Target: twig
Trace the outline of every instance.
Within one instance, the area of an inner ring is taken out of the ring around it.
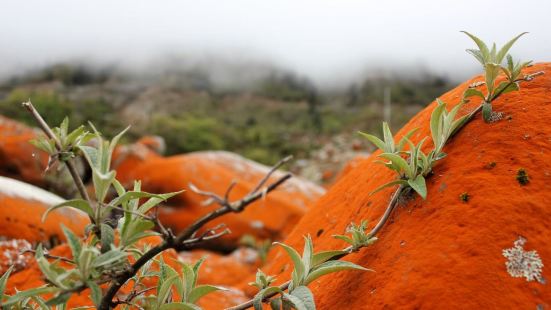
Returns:
[[[53,259],[62,261],[68,263],[72,264],[76,264],[74,261],[68,258],[59,256],[51,255],[47,253],[43,253],[43,256],[49,259]],[[31,249],[27,249],[19,253],[22,254],[31,253],[36,254],[36,250]]]
[[[399,186],[393,194],[391,199],[384,213],[376,225],[367,235],[370,238],[376,235],[384,226],[390,217],[392,212],[398,204],[398,198],[405,188],[404,186]],[[253,299],[246,302],[233,307],[226,308],[225,310],[242,310],[247,309],[253,306]],[[347,253],[345,253],[332,257],[329,261],[339,260],[344,257],[353,252],[353,248],[354,247],[350,246],[342,250]],[[283,291],[287,290],[292,281],[287,281],[278,287]],[[276,292],[265,295],[264,301],[272,297],[278,294],[280,294]]]
[[[22,103],[22,106],[28,110],[34,118],[40,127],[47,137],[54,141],[56,149],[60,152],[62,152],[62,146],[60,142],[55,135],[51,129],[29,100],[29,101]],[[86,200],[91,206],[93,206],[92,202],[81,179],[79,175],[72,159],[67,159],[69,160],[64,161],[69,171],[80,194],[82,198]],[[92,222],[94,220],[91,218]]]
[[[376,235],[384,226],[388,220],[392,212],[395,208],[398,202],[399,197],[406,187],[400,186],[395,191],[383,215],[377,224],[368,234],[370,238]],[[510,82],[508,86],[513,83],[525,81],[529,81],[536,77],[544,74],[543,70],[532,74],[527,75],[520,79]],[[242,310],[247,309],[253,306],[253,301],[251,300],[236,306],[225,309],[227,310]],[[482,104],[469,114],[467,121],[463,123],[461,127],[457,128],[456,132],[472,119],[482,108]],[[331,260],[338,260],[351,253],[351,246],[343,250],[347,253],[333,257]],[[291,282],[290,280],[279,286],[282,291],[287,290]],[[491,99],[492,101],[499,97],[507,87],[505,87]],[[267,294],[264,300],[267,300],[279,293],[273,293],[271,294]],[[482,84],[468,86],[471,87],[476,87],[482,85]]]
[[[256,191],[266,182],[265,178],[260,181],[261,185],[256,187],[243,198],[237,201],[231,202],[213,193],[200,190],[194,186],[190,186],[191,190],[199,194],[215,199],[220,206],[219,208],[207,214],[193,223],[175,238],[164,238],[162,243],[152,248],[135,261],[129,269],[113,279],[112,283],[103,297],[99,307],[100,310],[108,310],[115,305],[113,299],[122,286],[132,277],[137,273],[142,266],[159,254],[168,249],[183,250],[188,250],[194,247],[198,243],[216,238],[229,233],[229,230],[225,230],[217,234],[193,238],[197,231],[201,229],[207,223],[228,213],[238,213],[262,196],[263,192],[267,193],[273,191],[290,178],[291,174],[288,173],[266,187],[265,191],[261,192]],[[269,174],[273,173],[272,169]]]

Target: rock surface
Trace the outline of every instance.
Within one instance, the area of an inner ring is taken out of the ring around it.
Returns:
[[[543,309],[551,307],[551,269],[547,265],[551,264],[551,230],[548,220],[551,216],[551,125],[551,63],[534,65],[526,73],[545,70],[546,74],[530,82],[522,83],[520,91],[505,94],[494,102],[494,111],[504,113],[501,120],[488,124],[478,115],[450,141],[443,151],[449,154],[434,167],[434,174],[427,179],[428,196],[425,202],[417,196],[398,207],[387,224],[379,234],[379,241],[372,246],[345,258],[355,263],[375,270],[375,272],[346,271],[323,277],[310,285],[319,309]],[[309,211],[301,220],[285,242],[302,250],[304,234],[312,234],[316,250],[339,249],[346,245],[332,238],[332,234],[342,234],[349,223],[368,219],[372,227],[384,212],[394,189],[389,189],[370,195],[375,188],[395,178],[395,173],[375,162],[376,153],[343,176]],[[529,281],[524,277],[513,277],[505,263],[530,273],[519,259],[505,258],[502,251],[513,248],[513,243],[521,237],[525,239],[524,253],[535,250],[544,265],[542,274]],[[437,104],[433,102],[399,131],[397,136],[401,136],[413,128],[421,128],[412,138],[414,144],[430,134],[429,124],[430,114]],[[277,275],[280,282],[288,279],[292,265],[282,251],[273,251],[271,258],[272,264],[265,269],[268,273]],[[480,76],[462,84],[441,97],[448,105],[448,109],[458,103],[463,92],[471,83],[481,81]],[[527,172],[530,181],[525,185],[520,184],[516,177],[521,168]],[[480,103],[473,100],[461,109],[460,114],[465,115]],[[462,193],[468,193],[469,199],[465,202],[460,199]]]

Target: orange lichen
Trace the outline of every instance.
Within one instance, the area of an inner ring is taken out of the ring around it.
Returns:
[[[63,239],[63,233],[60,225],[64,225],[70,229],[76,232],[82,233],[86,224],[89,222],[88,218],[84,213],[68,208],[59,209],[50,213],[43,223],[42,216],[49,207],[64,201],[63,199],[41,189],[19,181],[3,177],[0,177],[0,236],[8,238],[25,239],[31,242],[47,242],[54,243]]]
[[[253,271],[254,263],[248,262],[245,254],[240,249],[228,257],[205,251],[197,251],[181,254],[180,259],[174,250],[169,250],[162,253],[163,261],[176,270],[181,270],[178,261],[194,263],[202,257],[207,258],[200,271],[199,284],[204,283],[221,285],[229,290],[207,295],[200,300],[199,304],[205,309],[221,309],[247,300],[245,294],[240,290],[231,286],[244,278]],[[45,284],[42,274],[35,260],[29,259],[27,268],[12,275],[9,279],[7,287],[7,295],[13,294],[16,290],[22,290],[39,287]],[[68,303],[69,308],[85,306],[92,306],[89,289],[87,289],[79,293],[72,295]],[[69,247],[64,244],[53,248],[48,254],[72,259],[72,255]],[[153,246],[160,242],[160,237],[151,237],[140,240],[138,247],[146,244]],[[119,296],[122,298],[131,291],[133,282],[129,282],[121,288]],[[147,287],[155,287],[157,283],[156,277],[145,278],[142,283]],[[236,273],[228,272],[228,267],[235,267]],[[154,263],[151,268],[158,271],[158,264]],[[71,267],[65,263],[60,263],[65,267]],[[145,294],[154,294],[155,290]],[[227,272],[220,270],[225,267]],[[52,296],[45,295],[46,299]],[[106,289],[105,285],[101,286]]]
[[[154,158],[140,164],[133,169],[117,170],[117,176],[122,182],[128,185],[134,180],[141,180],[143,190],[160,193],[178,191],[186,188],[186,192],[172,199],[169,203],[174,209],[161,208],[161,221],[176,231],[182,230],[199,217],[213,210],[218,206],[204,206],[205,197],[196,194],[189,190],[189,183],[195,184],[198,188],[223,196],[226,190],[233,180],[238,181],[231,194],[229,199],[239,199],[252,190],[268,171],[269,168],[228,152],[197,152],[184,155],[161,158]],[[254,203],[241,213],[237,214],[229,214],[210,224],[215,225],[222,223],[226,223],[233,233],[224,239],[228,242],[235,244],[243,234],[251,234],[259,237],[276,239],[286,235],[305,212],[307,205],[313,202],[323,193],[323,189],[307,181],[293,178],[265,198]],[[282,175],[279,171],[271,180],[273,181]]]
[[[37,149],[28,142],[38,136],[36,131],[18,122],[11,120],[0,115],[0,175],[21,180],[36,185],[44,185],[44,180],[43,173],[47,165],[48,159],[48,155]]]
[[[522,83],[520,92],[507,93],[492,103],[495,110],[514,117],[488,124],[478,115],[450,140],[444,151],[449,155],[434,166],[434,174],[427,178],[428,196],[424,201],[417,196],[401,204],[378,236],[380,240],[372,246],[346,257],[350,261],[375,270],[376,272],[345,271],[323,277],[310,285],[319,309],[526,309],[549,306],[551,302],[551,287],[538,282],[512,277],[507,271],[502,254],[520,235],[527,239],[528,250],[536,250],[544,264],[551,262],[551,231],[546,220],[551,218],[551,189],[549,185],[551,181],[551,95],[551,63],[534,65],[527,73],[544,70],[548,73],[529,82]],[[374,226],[386,208],[393,189],[388,189],[370,196],[374,189],[395,178],[395,173],[376,162],[376,153],[343,176],[307,213],[285,242],[299,249],[303,246],[303,235],[311,234],[317,250],[336,249],[346,247],[342,242],[330,236],[343,233],[349,223],[366,219]],[[437,103],[433,103],[409,121],[396,136],[401,136],[413,128],[420,128],[412,138],[414,143],[430,135],[429,118]],[[281,250],[271,256],[272,264],[264,270],[278,276],[279,281],[288,280],[291,264]],[[440,97],[452,107],[460,101],[463,92],[469,85],[483,79],[478,76]],[[515,178],[517,171],[521,167],[530,172],[530,183],[521,187]],[[472,111],[480,102],[473,100],[461,109],[461,116]],[[469,203],[463,203],[456,197],[466,191],[470,196]],[[551,268],[543,268],[543,279],[551,279]],[[487,162],[496,162],[492,169],[486,169]]]

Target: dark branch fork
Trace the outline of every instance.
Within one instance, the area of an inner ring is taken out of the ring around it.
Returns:
[[[235,182],[231,183],[223,198],[214,193],[199,190],[194,186],[189,186],[193,191],[215,201],[220,207],[202,217],[192,224],[176,237],[171,237],[163,236],[163,241],[158,245],[152,248],[138,259],[134,263],[129,269],[115,278],[102,299],[99,309],[103,310],[107,310],[115,306],[117,302],[112,300],[120,289],[131,277],[133,277],[144,264],[165,250],[172,249],[179,251],[192,249],[198,244],[206,241],[216,239],[231,232],[227,228],[219,232],[216,232],[226,226],[220,225],[210,229],[196,237],[198,231],[211,221],[229,213],[238,213],[242,211],[249,205],[277,188],[290,178],[292,175],[288,173],[277,179],[277,180],[263,188],[273,173],[292,158],[288,157],[277,163],[255,188],[241,199],[232,202],[228,199],[230,190],[235,186]]]
[[[55,136],[55,135],[51,129],[29,100],[29,101],[22,103],[22,106],[28,110],[37,122],[40,127],[46,136],[54,141],[56,148],[58,152],[62,152],[62,146],[59,140]],[[69,160],[64,161],[78,190],[82,198],[86,200],[91,206],[93,206],[92,202],[87,192],[82,180],[79,175],[72,159],[67,159]]]

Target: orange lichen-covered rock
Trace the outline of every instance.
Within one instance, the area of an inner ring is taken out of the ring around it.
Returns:
[[[150,160],[160,158],[165,149],[165,142],[161,137],[155,136],[145,136],[138,140],[136,143],[127,145],[121,145],[117,146],[113,154],[112,164],[112,168],[116,170],[120,178],[128,175],[140,165]]]
[[[155,193],[170,192],[186,189],[186,192],[172,199],[169,204],[177,208],[162,208],[161,219],[164,224],[176,231],[180,231],[200,216],[214,210],[217,206],[204,206],[205,197],[196,194],[189,190],[190,183],[203,190],[210,191],[222,196],[233,180],[238,181],[230,196],[232,200],[241,198],[254,188],[259,181],[267,174],[269,168],[232,153],[220,151],[209,151],[149,160],[131,170],[118,171],[117,177],[125,184],[129,185],[134,180],[142,180],[142,189]],[[277,239],[287,234],[304,213],[308,205],[316,200],[325,190],[307,181],[297,178],[292,178],[279,188],[251,205],[244,212],[237,214],[229,214],[210,224],[216,225],[222,223],[226,223],[233,233],[224,240],[235,242],[244,234],[251,234],[259,237]],[[278,172],[270,179],[273,181],[282,176],[282,172]]]
[[[240,248],[227,255],[223,255],[205,250],[196,250],[189,252],[183,252],[179,254],[180,259],[185,262],[190,263],[197,261],[203,257],[205,260],[202,266],[198,281],[201,284],[207,284],[229,286],[239,285],[245,278],[255,274],[259,264],[259,259],[256,251],[248,248]]]
[[[44,180],[43,173],[47,165],[49,155],[37,149],[28,142],[38,136],[35,130],[15,121],[11,120],[0,115],[0,175],[21,180],[36,185],[44,185]]]
[[[0,241],[0,275],[5,273],[13,265],[13,272],[26,268],[29,263],[32,259],[32,254],[25,252],[31,249],[32,245],[26,240],[22,239],[13,239],[7,240]]]
[[[44,222],[42,222],[42,214],[50,207],[65,200],[51,193],[31,185],[12,179],[4,177],[0,177],[0,236],[6,238],[25,239],[30,242],[47,242],[54,243],[64,238],[60,224],[64,225],[75,232],[83,232],[85,225],[89,222],[88,218],[84,213],[68,208],[63,208],[55,210],[48,215]]]
[[[207,295],[200,300],[199,305],[206,309],[222,309],[232,305],[244,302],[248,299],[242,291],[229,285],[231,280],[236,281],[242,280],[246,275],[245,273],[237,275],[240,278],[226,279],[215,273],[219,272],[224,272],[223,268],[230,265],[247,264],[247,255],[238,251],[230,256],[226,257],[204,251],[193,252],[189,255],[183,254],[180,258],[173,250],[169,250],[162,253],[163,261],[179,272],[180,268],[178,261],[189,263],[194,263],[202,257],[207,259],[200,270],[200,277],[198,282],[206,284],[216,284],[224,287],[228,290]],[[35,260],[32,258],[26,262],[27,268],[12,275],[9,279],[6,293],[10,295],[14,293],[17,288],[18,291],[39,287],[45,284],[42,274]],[[68,307],[71,309],[75,307],[92,306],[90,295],[90,291],[87,289],[77,294],[72,295],[68,302]],[[71,250],[65,243],[51,250],[48,254],[72,259]],[[155,245],[160,242],[160,238],[156,237],[150,237],[140,241],[138,245],[143,244]],[[156,287],[156,278],[153,277],[144,279],[143,284],[148,287]],[[121,288],[120,296],[130,293],[133,284],[129,283]],[[158,270],[158,266],[155,262],[152,266],[153,270]],[[156,293],[153,291],[145,294],[147,295]],[[66,264],[62,263],[63,266],[70,267]],[[224,275],[231,276],[230,272]]]
[[[443,150],[449,155],[434,166],[434,174],[427,178],[428,196],[424,201],[416,195],[396,209],[390,220],[379,234],[379,242],[345,258],[350,261],[375,270],[375,272],[346,271],[324,276],[310,285],[319,309],[544,309],[551,306],[551,287],[548,282],[551,276],[551,228],[547,220],[551,217],[551,137],[551,63],[533,65],[526,73],[545,70],[546,74],[532,81],[522,83],[520,91],[505,94],[493,103],[494,110],[503,113],[501,120],[487,124],[479,114],[450,140]],[[285,242],[302,250],[304,234],[312,235],[316,250],[339,249],[346,245],[333,238],[332,234],[342,234],[349,223],[368,219],[373,227],[387,208],[393,188],[370,195],[373,190],[396,177],[394,172],[376,163],[378,152],[345,174],[310,210],[301,220]],[[413,128],[420,128],[412,138],[415,143],[430,135],[429,118],[437,103],[432,103],[400,130],[399,137]],[[291,265],[280,249],[271,256],[272,264],[264,269],[267,273],[277,275],[280,282],[288,279]],[[451,106],[455,106],[470,83],[483,80],[478,76],[440,97]],[[524,251],[517,246],[514,255],[503,256],[503,251],[511,248],[520,235],[525,240]],[[461,116],[473,110],[480,102],[473,100],[460,110]],[[521,167],[527,173],[529,182],[521,185],[516,175]],[[540,275],[536,266],[539,258],[545,266]],[[468,201],[460,199],[461,193],[468,193]],[[521,277],[524,271],[533,278]]]

